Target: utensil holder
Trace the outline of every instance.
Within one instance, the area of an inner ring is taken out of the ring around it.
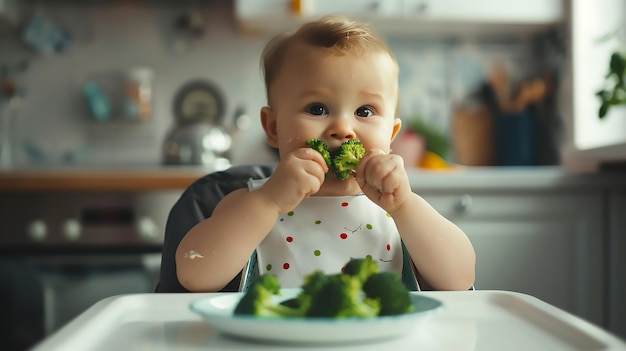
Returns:
[[[506,113],[502,113],[496,116],[495,120],[494,137],[496,164],[503,166],[525,166],[536,165],[535,115],[529,108],[518,112]]]

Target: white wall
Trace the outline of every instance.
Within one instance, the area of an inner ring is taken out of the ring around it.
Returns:
[[[73,46],[65,53],[38,57],[20,43],[19,32],[0,31],[0,62],[12,62],[21,57],[30,57],[30,68],[16,78],[25,92],[24,104],[18,114],[15,135],[18,165],[31,165],[37,163],[25,150],[26,145],[36,146],[44,153],[48,164],[64,164],[63,153],[74,152],[76,163],[90,165],[114,164],[119,165],[160,164],[162,142],[173,122],[172,105],[174,95],[178,88],[191,79],[204,78],[215,82],[225,93],[227,106],[226,117],[231,118],[237,105],[243,105],[252,119],[252,125],[240,137],[238,144],[232,151],[233,164],[272,161],[274,156],[265,145],[262,130],[258,121],[258,112],[266,99],[259,69],[259,55],[267,38],[245,36],[236,29],[228,0],[198,2],[198,7],[181,5],[188,2],[82,1],[52,1],[34,2],[54,22],[68,29],[73,38]],[[401,65],[401,114],[406,118],[422,116],[445,132],[449,127],[451,106],[465,97],[482,81],[492,63],[498,60],[508,65],[514,77],[521,77],[532,71],[534,63],[527,42],[508,42],[483,44],[389,38],[390,47],[396,52]],[[90,79],[105,80],[137,66],[147,66],[155,72],[155,113],[151,121],[146,123],[111,122],[97,123],[89,116],[81,90],[84,83]],[[172,49],[174,20],[188,9],[200,9],[206,18],[206,33],[185,53],[177,53]]]

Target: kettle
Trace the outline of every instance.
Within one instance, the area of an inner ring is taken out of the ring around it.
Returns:
[[[163,145],[163,163],[167,165],[186,165],[207,166],[217,170],[222,170],[230,167],[231,163],[229,156],[229,152],[233,143],[234,134],[248,125],[249,119],[243,107],[236,108],[232,127],[227,127],[223,124],[225,107],[224,98],[220,90],[211,81],[197,80],[186,84],[181,88],[174,100],[174,115],[176,123],[166,136]]]
[[[228,168],[231,164],[228,156],[228,152],[232,145],[232,138],[230,134],[220,126],[214,125],[208,122],[199,122],[175,126],[167,135],[163,147],[163,163],[167,165],[195,165],[210,166],[219,170]]]

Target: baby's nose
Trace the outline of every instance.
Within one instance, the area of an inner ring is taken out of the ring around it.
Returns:
[[[331,138],[341,140],[342,142],[348,139],[352,139],[356,138],[356,135],[353,126],[351,122],[352,118],[342,116],[333,119],[333,121],[329,127],[328,131]]]

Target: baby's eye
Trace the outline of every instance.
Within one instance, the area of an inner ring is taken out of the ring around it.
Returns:
[[[312,115],[321,116],[321,115],[325,115],[329,114],[327,108],[323,105],[318,103],[314,103],[306,107],[306,112]]]
[[[369,107],[363,106],[361,107],[360,107],[355,111],[355,115],[356,115],[359,117],[369,117],[373,115],[374,113]]]

